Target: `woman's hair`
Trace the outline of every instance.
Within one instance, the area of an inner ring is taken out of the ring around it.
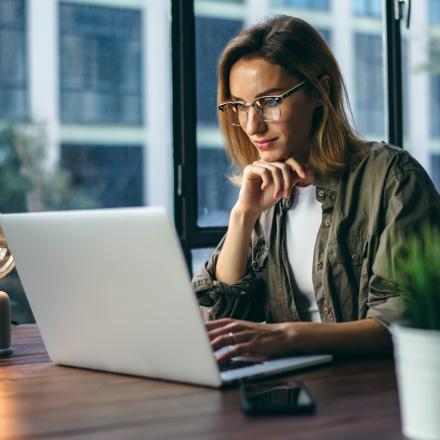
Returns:
[[[230,99],[229,77],[232,66],[240,59],[260,57],[268,62],[279,65],[300,81],[306,80],[308,93],[318,93],[324,97],[322,106],[315,109],[312,124],[312,139],[309,163],[313,169],[322,174],[334,174],[340,172],[349,164],[353,154],[361,149],[362,141],[350,124],[345,107],[348,101],[345,85],[338,64],[329,47],[319,32],[300,18],[280,15],[243,30],[228,43],[221,55],[218,67],[218,104]],[[223,112],[219,112],[219,121],[229,159],[240,174],[247,165],[259,159],[257,151],[244,131],[228,122]],[[319,79],[326,74],[330,80],[328,96],[322,87]]]

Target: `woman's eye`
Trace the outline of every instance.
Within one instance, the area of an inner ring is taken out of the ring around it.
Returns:
[[[274,107],[278,106],[279,103],[277,98],[265,98],[264,102],[261,103],[262,106],[270,107]]]

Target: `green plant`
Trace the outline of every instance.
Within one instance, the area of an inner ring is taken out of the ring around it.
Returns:
[[[440,229],[426,225],[421,228],[421,234],[413,235],[406,241],[401,255],[396,262],[395,275],[400,286],[404,309],[403,320],[405,324],[411,327],[425,329],[440,330]]]
[[[21,124],[9,122],[0,126],[0,186],[2,190],[0,194],[0,212],[20,212],[65,209],[92,208],[99,207],[99,202],[90,197],[83,188],[79,188],[74,185],[70,172],[64,168],[59,161],[51,159],[45,125],[41,123],[30,122]]]

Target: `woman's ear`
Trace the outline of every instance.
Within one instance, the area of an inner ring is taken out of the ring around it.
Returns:
[[[320,77],[319,81],[320,85],[326,96],[327,97],[329,96],[330,90],[330,78],[329,76],[325,74]],[[324,102],[324,98],[319,91],[316,91],[316,98],[317,98],[316,102],[316,106],[322,106]]]

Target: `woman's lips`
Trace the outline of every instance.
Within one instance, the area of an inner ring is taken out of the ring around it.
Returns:
[[[267,139],[259,141],[254,141],[255,146],[259,149],[262,150],[267,150],[272,148],[278,138],[274,138],[270,139]]]

